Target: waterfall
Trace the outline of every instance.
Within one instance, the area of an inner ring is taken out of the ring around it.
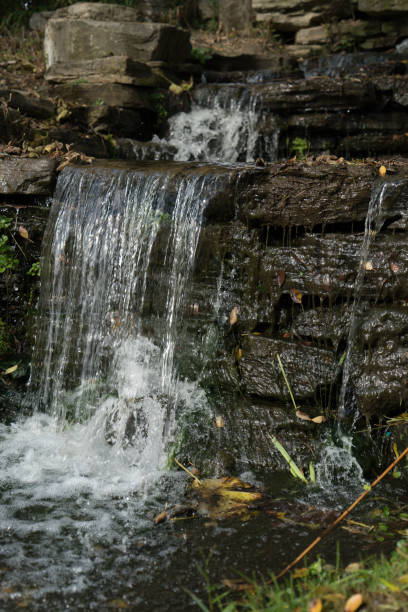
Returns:
[[[188,160],[232,162],[240,161],[253,162],[258,157],[264,157],[272,162],[277,156],[278,133],[265,140],[260,132],[259,125],[263,115],[260,109],[260,98],[255,88],[251,89],[231,85],[222,87],[216,86],[203,86],[196,91],[190,112],[181,112],[169,118],[169,133],[167,144],[173,146],[177,151],[175,160]]]
[[[32,386],[37,389],[37,404],[61,423],[93,420],[100,435],[113,444],[130,445],[134,448],[134,459],[154,465],[162,464],[174,425],[174,415],[178,405],[192,401],[204,403],[203,393],[178,380],[175,365],[175,353],[180,331],[180,321],[192,269],[204,211],[209,200],[229,183],[231,171],[221,167],[215,174],[197,167],[186,169],[176,164],[168,171],[157,169],[68,168],[59,178],[44,243],[38,337],[33,360]]]

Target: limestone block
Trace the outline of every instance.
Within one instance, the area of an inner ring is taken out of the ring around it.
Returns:
[[[277,31],[286,32],[295,32],[303,28],[308,28],[319,23],[322,18],[322,13],[311,11],[312,12],[300,13],[292,13],[288,14],[276,13],[256,13],[256,21],[261,22],[268,21]]]
[[[52,195],[55,179],[55,173],[56,161],[49,159],[7,158],[0,160],[0,193],[5,194]]]
[[[407,0],[359,0],[358,5],[358,10],[369,15],[384,16],[394,15],[408,13],[408,7]]]
[[[312,44],[324,44],[330,42],[330,36],[329,29],[324,25],[320,25],[322,26],[318,26],[300,30],[296,33],[295,42],[297,44],[311,45]]]
[[[59,62],[82,61],[121,55],[142,62],[161,60],[170,63],[184,62],[189,56],[191,49],[188,32],[173,26],[157,23],[141,23],[136,20],[138,13],[129,7],[105,4],[79,3],[56,11],[53,17],[48,21],[45,31],[44,49],[47,69]]]
[[[89,60],[62,62],[58,62],[52,65],[46,73],[45,78],[49,81],[55,83],[63,83],[71,81],[79,81],[89,83],[97,83],[102,84],[114,83],[144,87],[168,87],[168,82],[149,66],[145,64],[131,59],[125,56],[110,56],[93,60]]]
[[[234,30],[241,31],[249,29],[252,21],[252,13],[251,0],[242,0],[238,3],[234,0],[219,0],[219,20],[227,32]]]

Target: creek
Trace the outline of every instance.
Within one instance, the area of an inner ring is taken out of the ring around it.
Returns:
[[[262,258],[312,253],[320,263],[335,233],[319,231],[272,237],[262,223],[242,231],[242,203],[251,198],[259,171],[250,163],[260,155],[274,160],[278,153],[273,130],[267,140],[256,126],[266,121],[257,96],[240,85],[216,86],[216,96],[202,86],[190,113],[172,117],[168,142],[178,150],[176,162],[100,162],[88,167],[68,167],[59,176],[44,241],[36,340],[29,389],[23,400],[24,415],[0,426],[1,504],[0,509],[1,573],[5,587],[0,593],[3,608],[99,610],[122,607],[137,610],[197,609],[186,589],[206,598],[197,564],[206,567],[213,582],[239,571],[248,575],[280,570],[298,554],[333,517],[360,493],[366,477],[354,453],[352,436],[344,442],[333,417],[320,429],[303,422],[279,427],[280,441],[296,449],[297,435],[305,437],[315,465],[318,482],[305,486],[294,481],[265,434],[276,425],[274,413],[285,416],[291,411],[280,369],[273,380],[278,391],[263,393],[271,372],[251,385],[252,370],[267,366],[269,350],[272,363],[289,323],[320,311],[312,298],[294,313],[296,294],[279,295],[272,310],[270,296],[260,296],[257,317],[244,303],[251,258],[248,246],[257,230],[263,241]],[[299,377],[290,372],[290,383],[309,409],[332,391],[335,398],[323,406],[331,413],[340,389],[338,356],[345,353],[341,411],[355,410],[355,397],[347,397],[348,373],[352,369],[355,335],[371,290],[365,277],[374,228],[379,234],[384,217],[395,219],[394,206],[406,184],[397,179],[375,186],[365,230],[345,242],[348,256],[357,266],[354,282],[346,279],[348,302],[332,299],[324,269],[318,272],[327,291],[319,306],[347,307],[347,343],[291,344]],[[262,493],[262,503],[249,505],[246,514],[215,516],[211,503],[197,502],[188,475],[174,469],[173,456],[197,466],[211,476],[236,475]],[[338,539],[344,563],[392,544],[394,538],[348,525],[326,541],[320,551],[328,562],[335,562]],[[392,479],[353,518],[370,524],[382,522],[382,507],[401,515],[407,501],[403,484]],[[245,330],[229,320],[235,306],[249,322]],[[216,250],[218,224],[231,221],[231,235],[221,236]],[[153,518],[167,508],[170,520],[155,526]],[[182,503],[188,509],[179,516],[174,509]],[[248,381],[243,393],[238,377]],[[244,254],[239,260],[235,243]],[[240,90],[231,97],[230,87]]]

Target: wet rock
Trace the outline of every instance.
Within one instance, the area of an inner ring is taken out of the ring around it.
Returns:
[[[132,59],[143,62],[154,60],[163,60],[170,63],[184,62],[189,56],[191,49],[188,32],[170,25],[154,23],[139,23],[137,11],[129,7],[98,3],[77,3],[58,10],[48,22],[45,31],[44,45],[47,69],[60,62],[78,61],[101,58],[111,55],[127,56]]]
[[[365,314],[360,328],[361,340],[366,344],[370,346],[377,344],[386,344],[390,339],[401,338],[408,333],[408,312],[407,308],[396,305],[379,307],[371,309]]]
[[[137,109],[153,109],[153,102],[148,92],[142,89],[128,86],[116,83],[65,83],[54,87],[53,91],[66,101],[75,104],[90,105],[96,109],[103,106]]]
[[[243,384],[247,393],[266,398],[277,398],[290,400],[290,396],[277,360],[275,355],[279,354],[287,377],[293,393],[297,401],[303,401],[308,398],[317,398],[319,387],[328,387],[334,383],[336,376],[336,363],[335,356],[332,351],[299,343],[283,341],[257,336],[249,335],[244,338],[242,350],[242,357],[239,366]]]
[[[250,190],[240,209],[240,217],[242,221],[255,226],[264,225],[289,227],[298,225],[311,227],[315,225],[358,221],[365,220],[375,170],[368,166],[349,164],[322,162],[318,164],[301,163],[297,164],[283,163],[265,171],[257,181],[256,193]]]
[[[10,158],[2,159],[0,166],[0,193],[7,194],[52,195],[56,177],[55,170],[57,164],[55,160],[43,158],[42,159]]]
[[[408,358],[407,347],[396,346],[392,341],[365,354],[361,364],[356,369],[357,376],[352,375],[351,381],[354,388],[354,393],[359,406],[364,413],[368,415],[375,413],[383,415],[399,409],[408,398]]]
[[[351,319],[351,308],[346,304],[339,306],[334,306],[330,308],[322,307],[299,312],[293,323],[292,329],[292,333],[307,339],[311,339],[321,344],[332,345],[336,350],[341,339],[346,339]]]

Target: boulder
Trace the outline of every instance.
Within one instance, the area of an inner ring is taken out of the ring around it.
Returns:
[[[316,44],[325,44],[330,42],[330,35],[329,28],[325,25],[318,26],[300,30],[296,33],[295,42],[297,44],[307,45]]]
[[[55,170],[57,162],[54,160],[46,158],[41,159],[15,158],[11,158],[2,159],[0,163],[0,194],[52,195],[53,189],[56,177]]]
[[[408,12],[408,8],[406,0],[358,0],[358,10],[369,15],[373,15],[382,17],[403,15],[407,16]]]
[[[78,83],[116,83],[141,87],[167,87],[168,83],[157,71],[146,64],[131,59],[125,56],[111,56],[92,60],[87,59],[80,61],[58,62],[49,67],[44,78],[53,83],[64,83],[68,81],[75,81]]]
[[[31,15],[29,22],[29,28],[32,30],[43,32],[49,19],[54,15],[54,11],[41,11],[35,12]]]
[[[131,8],[117,5],[86,3],[78,3],[58,10],[46,25],[44,45],[47,69],[60,62],[92,60],[115,55],[125,56],[140,62],[160,60],[170,63],[182,63],[189,57],[191,50],[188,32],[177,27],[158,23],[141,23],[137,21],[137,11]]]
[[[242,0],[238,3],[234,0],[218,0],[219,12],[219,21],[227,33],[234,30],[239,31],[248,31],[252,22],[252,11],[251,0]]]

